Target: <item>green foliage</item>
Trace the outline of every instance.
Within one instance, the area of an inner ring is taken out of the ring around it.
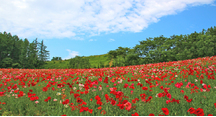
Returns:
[[[19,39],[19,37],[15,35],[13,36],[9,33],[3,32],[5,33],[0,33],[0,68],[38,68],[46,61],[47,61],[49,55],[49,51],[46,50],[46,46],[43,44],[43,40],[41,43],[39,43],[36,38],[31,44],[27,39],[21,40],[23,39]]]
[[[123,47],[119,47],[115,50],[110,50],[107,54],[84,57],[76,57],[69,60],[62,60],[61,57],[53,57],[51,61],[47,61],[50,52],[46,50],[46,46],[42,42],[38,43],[36,38],[32,43],[29,43],[27,39],[21,41],[17,36],[13,36],[9,33],[4,32],[4,34],[0,33],[0,67],[10,67],[19,68],[17,67],[26,68],[56,68],[60,69],[69,68],[101,68],[108,67],[123,66],[143,64],[163,62],[182,60],[191,59],[201,57],[212,56],[216,55],[216,27],[212,27],[205,30],[204,29],[199,33],[195,32],[187,35],[174,35],[169,38],[162,36],[152,38],[150,37],[145,40],[138,42],[140,43],[132,48]],[[19,65],[12,65],[14,63],[19,63]]]
[[[62,58],[60,57],[53,57],[51,61],[59,61],[60,60],[61,62]]]
[[[7,57],[3,59],[2,62],[2,67],[7,68],[11,67],[12,63],[13,60],[11,58]]]
[[[135,46],[134,49],[134,54],[138,54],[142,58],[142,63],[146,64],[147,63],[152,63],[163,62],[181,60],[197,58],[199,57],[212,56],[216,55],[216,37],[215,33],[216,31],[216,27],[212,28],[212,27],[207,30],[208,31],[203,30],[203,31],[199,33],[195,32],[190,34],[191,35],[174,35],[169,38],[163,37],[163,36],[146,39],[146,41],[140,41],[140,44]]]
[[[110,50],[107,54],[94,56],[82,57],[79,59],[84,58],[89,58],[90,68],[99,68],[108,67],[123,66],[143,64],[163,62],[182,60],[191,59],[201,57],[212,56],[216,55],[216,27],[212,27],[206,30],[203,29],[200,33],[195,32],[187,35],[174,35],[169,38],[165,37],[162,34],[161,36],[152,38],[150,37],[145,40],[139,42],[139,44],[132,48],[123,47],[119,47],[115,50]],[[58,62],[48,62],[41,67],[44,68],[84,68],[80,66],[83,66],[73,64],[72,66],[78,66],[76,67],[71,67],[69,61],[62,61],[62,63]],[[55,56],[52,60],[56,60]]]
[[[12,66],[14,68],[21,68],[21,65],[18,63],[13,63]]]
[[[70,59],[69,66],[69,68],[76,68],[74,69],[79,68],[90,68],[90,66],[89,59],[87,58],[82,57],[78,56],[77,56],[74,58]]]

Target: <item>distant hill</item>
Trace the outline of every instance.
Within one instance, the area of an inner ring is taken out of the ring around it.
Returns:
[[[101,55],[97,55],[87,56],[83,56],[84,58],[88,58],[91,65],[91,68],[97,68],[103,64],[105,66],[109,67],[109,64],[110,60],[108,58],[108,54],[105,54]],[[48,61],[43,65],[39,68],[49,69],[47,68],[56,69],[64,69],[68,68],[69,64],[69,61],[71,60],[63,60],[59,61]]]

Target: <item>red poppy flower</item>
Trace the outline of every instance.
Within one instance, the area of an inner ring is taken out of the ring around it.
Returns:
[[[35,100],[38,100],[40,98],[37,96],[36,95]]]
[[[69,103],[69,99],[67,99],[61,103],[64,105]]]
[[[166,96],[170,99],[171,99],[171,94],[169,93],[168,92]]]
[[[142,90],[148,90],[148,87],[142,87]]]
[[[109,98],[108,94],[105,94],[105,98],[108,99]]]
[[[46,98],[49,100],[52,98],[50,96]]]
[[[5,94],[4,93],[6,92],[0,92],[0,96],[4,96]]]
[[[152,113],[150,113],[149,116],[154,116],[154,114]]]
[[[94,97],[96,98],[94,99],[98,100],[102,100],[101,99],[98,95]]]
[[[48,89],[47,87],[43,87],[43,91],[45,92],[49,90]]]
[[[149,86],[150,88],[155,87],[154,85],[151,85]]]
[[[101,101],[97,101],[96,103],[101,106],[103,103]]]
[[[105,77],[104,83],[108,84],[108,77]]]
[[[124,88],[127,88],[129,85],[125,83]]]
[[[64,115],[60,115],[63,116],[68,116],[66,114],[62,114]]]
[[[34,101],[34,97],[30,97],[30,100],[33,101]]]
[[[190,103],[192,100],[193,99],[187,99],[186,101]]]
[[[70,95],[74,93],[73,91],[70,91]]]
[[[92,114],[93,110],[94,109],[89,109],[88,112]]]
[[[83,100],[78,97],[76,102],[81,103]]]
[[[125,104],[129,101],[127,100],[123,100],[123,102],[121,103]]]
[[[195,84],[193,83],[192,83],[190,84],[192,88]]]
[[[163,96],[163,94],[162,93],[158,93],[158,96],[159,98]]]
[[[136,111],[134,114],[130,114],[133,116],[139,116],[139,115]]]
[[[144,85],[140,83],[138,83],[137,86],[139,85],[141,87]]]
[[[201,79],[200,84],[203,84],[203,81]]]
[[[198,116],[204,116],[204,113],[198,113],[200,114],[195,114]]]
[[[13,89],[17,89],[18,88],[16,83],[12,88]]]
[[[196,114],[198,116],[204,116],[204,112],[202,108],[197,108],[195,113],[193,114]]]
[[[103,110],[102,109],[101,114],[105,115],[107,113],[105,112],[107,111]]]
[[[168,108],[161,108],[164,114],[167,115],[169,114],[169,112]]]
[[[84,91],[85,95],[86,94],[90,93],[88,91]]]
[[[32,88],[31,90],[30,88],[29,92],[33,92]]]
[[[208,114],[208,116],[214,116],[212,114]]]
[[[101,105],[99,108],[98,106],[98,110],[101,110],[102,109]]]
[[[18,93],[18,90],[15,90],[14,93]]]
[[[179,105],[179,100],[177,100],[176,101]]]
[[[49,100],[47,99],[43,100],[46,102]]]
[[[87,107],[81,107],[84,111],[88,111],[90,109]]]
[[[188,109],[190,110],[186,111],[191,113],[189,114],[192,114],[196,112],[194,108],[192,107]]]
[[[117,107],[118,105],[120,109],[124,109],[124,105],[122,104],[117,104]]]
[[[113,106],[117,103],[116,102],[115,100],[112,100],[111,103]]]
[[[88,104],[87,103],[83,101],[82,104],[84,105]]]
[[[170,100],[166,100],[166,104],[169,104],[171,101]]]
[[[19,91],[19,94],[23,94],[23,91]]]
[[[184,90],[182,90],[179,92],[183,94],[184,92]]]
[[[133,102],[131,103],[134,103],[135,105],[136,101],[135,99],[131,101]]]
[[[216,103],[214,103],[215,107],[216,109]]]
[[[74,98],[78,98],[76,97],[81,96],[77,93],[75,93],[74,96]]]
[[[187,94],[186,96],[185,94],[184,99],[186,99],[187,101],[188,97]]]
[[[80,112],[79,113],[83,112],[85,110],[82,108],[80,108]]]
[[[160,86],[161,89],[163,89],[163,86]]]

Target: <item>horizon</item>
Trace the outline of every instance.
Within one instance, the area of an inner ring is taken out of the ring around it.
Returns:
[[[59,3],[56,0],[43,2],[42,0],[33,1],[16,0],[18,1],[2,1],[0,7],[1,14],[0,15],[0,32],[6,32],[17,36],[22,39],[26,38],[31,42],[38,37],[38,41],[44,40],[44,44],[47,46],[47,50],[50,51],[50,61],[54,57],[61,57],[63,60],[72,58],[76,56],[90,56],[107,54],[110,50],[114,50],[121,46],[122,47],[127,47],[132,48],[142,40],[150,37],[154,38],[162,35],[165,37],[169,37],[173,35],[186,35],[195,32],[200,32],[204,29],[216,26],[215,22],[216,16],[212,15],[216,10],[215,0],[202,0],[184,1],[186,0],[166,1],[163,0],[159,1],[154,0],[148,1],[137,1],[137,2],[128,0],[116,1],[105,1],[87,2],[83,1],[67,2],[66,1]]]

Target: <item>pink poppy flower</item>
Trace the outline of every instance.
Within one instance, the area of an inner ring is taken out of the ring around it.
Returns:
[[[190,82],[189,81],[186,87],[187,88],[189,88],[189,85],[192,83]]]
[[[125,109],[129,111],[131,108],[131,104],[132,103],[128,102],[124,104],[125,108]]]

